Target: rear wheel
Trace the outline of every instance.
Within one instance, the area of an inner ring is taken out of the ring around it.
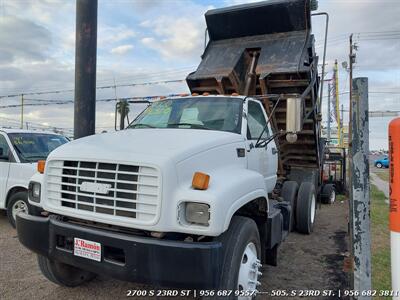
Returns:
[[[376,163],[376,167],[378,168],[382,168],[382,164],[380,163]]]
[[[228,230],[216,239],[222,242],[224,251],[223,260],[223,264],[221,276],[221,282],[218,290],[241,290],[255,293],[257,288],[260,284],[257,278],[262,274],[258,269],[262,266],[260,261],[261,253],[261,244],[258,229],[256,223],[251,219],[244,217],[234,216]],[[251,299],[251,297],[236,297],[233,294],[229,299]]]
[[[321,197],[322,203],[327,204],[332,204],[335,202],[336,198],[336,193],[335,188],[333,184],[325,184],[323,187]]]
[[[297,182],[293,181],[285,181],[282,187],[281,194],[282,197],[284,201],[290,203],[291,207],[291,215],[290,224],[289,226],[291,232],[295,229],[295,222],[296,202],[297,198],[298,186]]]
[[[313,184],[309,182],[303,182],[300,186],[298,193],[297,199],[296,216],[296,228],[299,233],[309,234],[312,232],[315,219],[316,209],[316,195],[315,188]]]
[[[39,267],[42,273],[47,279],[56,284],[62,286],[71,287],[75,287],[80,285],[93,279],[96,275],[93,273],[62,263],[51,260],[43,256],[38,255],[38,261]]]

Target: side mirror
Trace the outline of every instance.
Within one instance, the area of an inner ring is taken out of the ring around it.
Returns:
[[[293,143],[297,141],[297,133],[301,131],[302,127],[303,115],[303,107],[302,98],[296,95],[293,97],[287,98],[286,109],[286,138],[289,143]]]

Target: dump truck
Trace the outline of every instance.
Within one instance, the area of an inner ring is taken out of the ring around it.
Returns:
[[[207,290],[206,296],[237,298],[251,298],[261,289],[269,288],[260,286],[261,268],[263,264],[277,265],[279,247],[292,230],[309,235],[314,227],[317,204],[322,188],[322,164],[324,143],[320,136],[320,115],[318,61],[311,32],[311,3],[307,0],[279,0],[211,10],[205,14],[209,40],[198,69],[186,77],[191,94],[154,101],[124,130],[81,138],[58,148],[49,155],[43,168],[31,178],[30,204],[44,209],[43,217],[17,214],[17,229],[20,242],[37,254],[40,269],[44,276],[56,284],[72,287],[82,284],[100,274],[123,280],[162,286]]]

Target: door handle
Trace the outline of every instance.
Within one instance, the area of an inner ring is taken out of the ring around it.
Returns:
[[[271,150],[272,150],[272,154],[275,155],[279,152],[278,151],[274,146]]]

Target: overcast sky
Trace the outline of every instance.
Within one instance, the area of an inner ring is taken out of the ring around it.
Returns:
[[[203,49],[205,23],[203,15],[208,9],[249,2],[238,0],[131,0],[99,0],[98,25],[97,86],[119,84],[142,83],[169,80],[182,79],[198,65]],[[74,89],[75,18],[75,0],[44,0],[38,1],[0,0],[0,96],[24,92]],[[354,39],[358,46],[356,67],[354,77],[361,76],[369,77],[370,110],[400,110],[400,61],[398,57],[400,50],[400,0],[319,0],[319,11],[327,11],[330,17],[327,57],[327,77],[331,78],[334,59],[339,59],[339,80],[340,102],[348,109],[348,74],[340,65],[348,57],[348,35],[354,32]],[[47,125],[71,130],[73,125],[73,104],[66,105],[26,106],[24,117],[30,126]],[[121,88],[97,90],[97,98],[124,97],[159,95],[187,92],[187,86],[183,83],[152,84]],[[20,119],[20,107],[2,107],[20,104],[20,97],[0,98],[0,125],[18,126]],[[387,148],[387,125],[391,118],[372,118],[370,124],[370,149]],[[97,130],[111,130],[114,125],[114,102],[97,102]],[[40,103],[43,99],[58,100],[73,100],[73,92],[64,92],[56,94],[26,96],[26,103]],[[313,19],[313,31],[315,35],[317,52],[322,58],[324,22],[320,16]],[[142,107],[134,107],[132,111],[138,111]]]

